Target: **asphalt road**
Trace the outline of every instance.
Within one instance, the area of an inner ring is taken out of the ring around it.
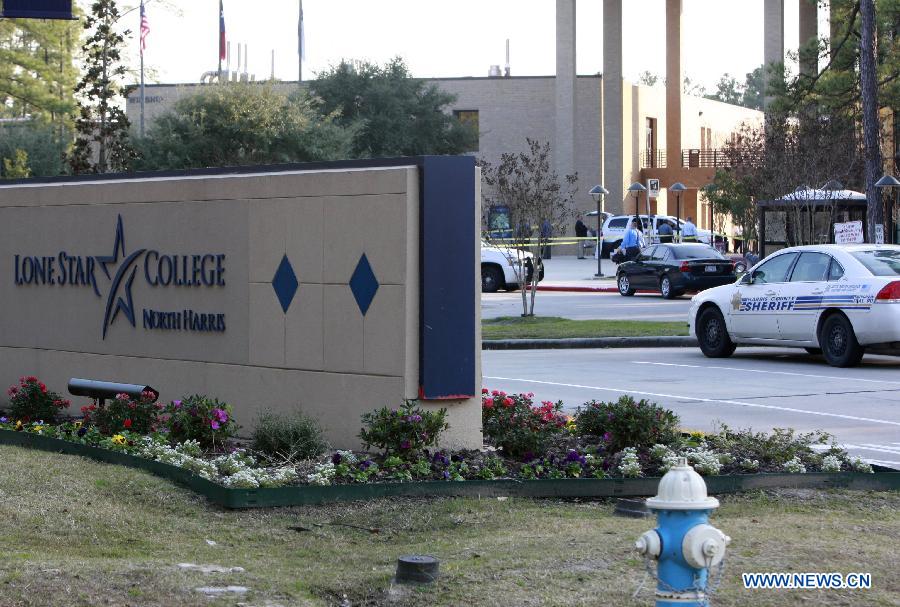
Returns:
[[[659,294],[637,294],[632,297],[623,297],[617,293],[583,292],[545,292],[539,291],[536,296],[535,314],[541,316],[557,316],[576,320],[599,319],[653,320],[660,321],[686,321],[690,304],[690,296],[684,296],[671,300],[663,300]],[[482,311],[482,318],[493,318],[503,316],[518,316],[522,314],[521,296],[520,292],[482,293],[481,303]],[[609,286],[615,286],[610,280]]]
[[[563,400],[568,411],[591,399],[611,400],[625,394],[654,401],[677,412],[685,429],[712,430],[718,421],[735,428],[752,428],[758,431],[769,431],[774,427],[790,427],[799,431],[826,430],[852,453],[873,462],[900,469],[900,358],[867,355],[858,368],[836,369],[798,349],[739,348],[731,359],[707,359],[695,348],[668,348],[664,349],[618,349],[483,351],[483,386],[512,392],[535,392],[535,402]]]

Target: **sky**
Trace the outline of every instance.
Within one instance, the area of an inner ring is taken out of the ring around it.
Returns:
[[[555,70],[555,0],[456,0],[447,3],[430,0],[304,0],[305,57],[302,78],[308,79],[347,58],[383,63],[396,55],[404,59],[415,77],[487,76],[490,65],[505,65],[505,39],[510,39],[511,75],[552,75]],[[712,91],[721,75],[727,72],[743,80],[745,74],[763,63],[763,0],[683,0],[684,74]],[[198,82],[203,73],[218,68],[218,0],[148,0],[146,9],[151,28],[145,54],[148,82],[175,83]],[[297,34],[299,0],[223,0],[227,39],[232,43],[232,69],[236,68],[237,43],[248,45],[248,71],[259,79],[270,78],[274,51],[274,76],[282,81],[298,79]],[[623,0],[624,78],[634,81],[643,70],[664,76],[665,0]],[[595,74],[602,71],[602,0],[582,0],[576,4],[576,65],[578,74]],[[785,0],[785,45],[788,50],[797,48],[797,0]],[[132,33],[126,54],[133,67],[138,65],[138,37]],[[140,28],[137,10],[125,15],[121,21],[135,33]],[[138,4],[137,0],[120,1],[122,13]],[[77,0],[84,7],[89,0]]]

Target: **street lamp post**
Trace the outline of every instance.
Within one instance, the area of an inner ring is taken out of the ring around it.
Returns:
[[[641,192],[646,192],[647,188],[638,182],[633,182],[627,189],[628,192],[633,192],[635,196],[635,218],[639,225],[642,225],[640,219],[639,201],[639,197]]]
[[[682,193],[687,190],[686,186],[680,182],[676,182],[668,187],[668,191],[676,193],[676,235],[675,242],[681,242],[680,217],[680,202]]]
[[[602,244],[601,235],[603,218],[602,211],[604,196],[610,193],[601,185],[596,185],[588,192],[597,205],[598,226],[596,234],[597,239],[596,248],[598,264],[595,276],[597,278],[603,277],[602,268]],[[580,241],[577,246],[581,246]]]
[[[900,187],[900,180],[890,175],[885,175],[875,183],[874,186],[883,190],[888,189],[892,189]],[[885,241],[891,241],[895,244],[897,244],[897,237],[896,228],[893,221],[894,207],[896,203],[893,200],[890,209],[890,214],[886,214],[890,219],[889,232],[889,236]]]

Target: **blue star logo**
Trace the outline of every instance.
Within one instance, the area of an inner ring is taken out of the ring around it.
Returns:
[[[136,325],[132,292],[132,286],[136,276],[137,268],[133,265],[147,249],[139,249],[125,257],[124,231],[121,214],[118,218],[113,250],[112,254],[108,256],[95,256],[96,261],[100,264],[106,276],[112,280],[106,305],[103,323],[102,338],[105,339],[108,329],[120,312],[124,315],[133,327]],[[120,255],[125,258],[116,271],[115,275],[111,277],[108,265],[118,262]],[[118,294],[124,281],[124,297]]]

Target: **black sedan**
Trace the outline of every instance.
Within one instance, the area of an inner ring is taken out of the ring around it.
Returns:
[[[619,264],[617,271],[617,284],[620,295],[631,296],[638,290],[659,290],[664,298],[670,299],[683,294],[688,291],[695,292],[722,285],[734,283],[737,279],[733,262],[708,245],[697,243],[688,244],[662,244],[645,247],[636,259]]]

